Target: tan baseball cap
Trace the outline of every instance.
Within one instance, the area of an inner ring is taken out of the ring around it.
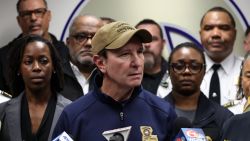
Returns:
[[[100,28],[96,33],[91,42],[92,46],[91,50],[94,55],[99,53],[99,52],[105,48],[106,49],[117,49],[124,46],[133,36],[136,36],[140,38],[142,43],[148,43],[152,41],[152,37],[150,33],[147,30],[143,29],[137,29],[134,27],[124,22],[116,21],[118,22],[113,22],[109,24],[107,24]]]

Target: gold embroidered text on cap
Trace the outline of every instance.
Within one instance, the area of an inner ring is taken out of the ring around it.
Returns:
[[[107,24],[100,28],[96,33],[91,42],[92,46],[91,50],[93,54],[97,54],[102,50],[105,48],[106,49],[117,49],[123,46],[134,36],[136,36],[140,38],[142,43],[147,43],[152,41],[152,37],[150,33],[147,30],[143,29],[137,29],[134,27],[124,22],[123,22],[117,21],[119,22],[113,22],[109,24]]]

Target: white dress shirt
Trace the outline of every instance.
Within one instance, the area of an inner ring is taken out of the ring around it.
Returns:
[[[169,76],[168,71],[164,74],[164,77],[163,77],[161,82],[157,90],[157,94],[156,95],[161,98],[163,98],[169,94],[172,90],[172,84]]]
[[[232,53],[229,56],[221,62],[221,67],[217,70],[220,82],[220,91],[221,99],[220,97],[221,103],[221,105],[223,105],[229,102],[235,101],[238,88],[238,82],[240,73],[241,65],[243,58],[237,57]],[[213,71],[212,67],[215,62],[213,62],[205,53],[206,65],[206,73],[203,79],[201,86],[201,90],[207,97],[209,96],[209,92],[210,84],[211,77],[214,71]],[[238,113],[236,111],[232,110],[230,110],[234,113]],[[233,108],[228,108],[231,109]]]
[[[83,94],[87,94],[89,90],[89,83],[88,78],[84,78],[86,77],[79,71],[78,67],[73,64],[74,63],[70,62],[71,67],[75,76],[76,77],[78,82],[81,86],[83,91]]]

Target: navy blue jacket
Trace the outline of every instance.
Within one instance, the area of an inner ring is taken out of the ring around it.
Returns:
[[[250,132],[249,134],[250,128],[250,112],[245,112],[247,113],[240,114],[232,117],[228,120],[225,123],[222,129],[222,134],[221,141],[245,141],[250,140]]]
[[[64,131],[73,136],[74,139],[78,141],[103,141],[107,140],[101,135],[104,131],[130,126],[132,126],[128,141],[135,141],[142,140],[142,135],[140,127],[145,126],[151,127],[153,131],[151,135],[157,135],[159,141],[168,141],[172,133],[173,127],[173,123],[176,117],[175,112],[169,103],[155,96],[149,92],[142,89],[142,87],[136,87],[132,95],[128,100],[121,103],[114,100],[110,97],[100,92],[99,89],[101,85],[101,81],[96,78],[95,81],[98,80],[98,84],[95,82],[94,90],[90,91],[85,97],[81,97],[65,108],[60,117],[56,126],[53,134],[53,138],[57,137],[60,134]]]
[[[214,102],[210,100],[202,93],[201,93],[199,97],[197,111],[196,109],[196,114],[193,123],[193,128],[202,128],[206,136],[208,136],[214,141],[219,141],[220,133],[223,125],[226,120],[232,116],[233,116],[233,113],[229,111],[229,110]],[[169,95],[164,98],[165,100],[169,102],[174,106],[174,100],[171,92]]]

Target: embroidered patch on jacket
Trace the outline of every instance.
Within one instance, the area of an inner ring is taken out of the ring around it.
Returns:
[[[153,129],[149,126],[140,126],[140,128],[142,135],[142,141],[158,141],[158,139],[157,135],[152,135],[153,131]]]

